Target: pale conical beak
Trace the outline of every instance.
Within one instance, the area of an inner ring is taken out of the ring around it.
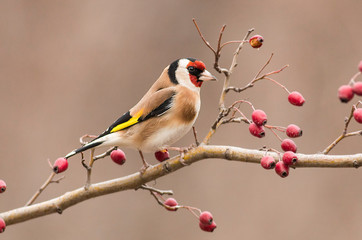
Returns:
[[[204,70],[200,75],[198,79],[204,81],[215,81],[217,80],[215,76],[214,76],[209,72],[206,70]]]

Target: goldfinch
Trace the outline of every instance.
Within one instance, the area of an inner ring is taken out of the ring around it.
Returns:
[[[203,62],[192,58],[177,59],[164,69],[160,76],[138,103],[111,125],[106,130],[93,140],[81,147],[72,151],[65,156],[66,159],[86,150],[106,146],[114,146],[138,149],[145,167],[147,167],[147,163],[144,160],[142,152],[156,152],[165,149],[185,135],[192,127],[198,115],[200,108],[200,87],[204,81],[217,80],[211,73],[207,71]]]

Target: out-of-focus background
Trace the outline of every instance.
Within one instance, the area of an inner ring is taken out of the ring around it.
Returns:
[[[54,160],[79,146],[79,137],[85,134],[98,134],[139,100],[165,67],[179,57],[194,57],[203,60],[211,72],[219,77],[220,81],[202,85],[202,107],[196,126],[199,138],[203,137],[216,117],[218,100],[223,78],[213,70],[213,55],[200,39],[192,22],[195,17],[207,40],[214,46],[221,26],[227,24],[224,41],[241,39],[249,28],[254,27],[265,39],[265,43],[259,51],[246,46],[239,57],[239,64],[232,77],[232,85],[243,86],[252,78],[272,53],[276,54],[266,72],[278,69],[286,64],[290,64],[289,68],[273,77],[290,89],[302,92],[307,101],[303,108],[290,106],[284,91],[269,82],[260,82],[253,88],[242,94],[230,93],[227,99],[228,104],[238,99],[248,99],[268,114],[270,124],[285,126],[293,122],[304,129],[304,136],[296,141],[300,153],[316,153],[322,150],[340,134],[352,104],[341,104],[336,96],[338,86],[347,83],[357,71],[357,65],[362,58],[362,2],[358,0],[336,1],[323,0],[291,1],[93,1],[7,1],[0,3],[0,155],[0,177],[8,183],[8,190],[0,196],[0,212],[23,206],[51,173],[46,159]],[[54,214],[11,226],[0,236],[5,239],[182,239],[361,239],[362,205],[362,170],[350,169],[292,169],[289,178],[282,179],[273,172],[264,170],[258,165],[209,158],[149,184],[162,189],[172,189],[179,203],[211,211],[218,225],[214,233],[205,233],[199,229],[197,220],[188,211],[169,212],[161,208],[147,191],[126,191],[86,201],[66,210],[62,215]],[[212,140],[212,144],[230,145],[248,148],[259,148],[264,145],[279,149],[279,142],[269,131],[264,139],[257,139],[249,134],[246,124],[234,124],[221,127]],[[108,158],[96,163],[92,177],[94,182],[120,177],[138,171],[142,165],[137,152],[124,148],[128,158],[125,165],[117,166]],[[43,192],[37,202],[53,198],[84,184],[86,176],[79,157],[71,158],[69,168],[61,184],[53,184]],[[330,154],[352,154],[361,152],[361,138],[356,137],[344,140]],[[221,58],[221,66],[229,66],[236,45],[226,47]],[[188,146],[194,141],[190,132],[176,146]],[[147,161],[157,164],[152,154],[146,154]],[[354,121],[350,130],[362,129]],[[241,110],[250,115],[250,109],[244,105]]]

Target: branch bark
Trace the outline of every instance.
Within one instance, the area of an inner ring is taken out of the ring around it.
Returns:
[[[116,192],[139,188],[146,183],[178,170],[193,163],[204,159],[213,158],[224,159],[234,161],[256,163],[260,163],[260,159],[265,155],[265,151],[253,150],[229,146],[201,145],[184,154],[184,161],[187,165],[182,163],[179,156],[174,157],[166,161],[150,167],[142,175],[138,172],[127,176],[90,185],[88,190],[82,187],[66,193],[56,198],[29,206],[22,207],[6,212],[1,213],[0,217],[4,219],[7,225],[10,225],[54,213],[61,213],[66,209],[74,205],[82,202],[88,199]],[[341,168],[357,168],[362,165],[362,154],[346,155],[335,155],[313,154],[309,155],[303,154],[297,154],[298,158],[298,162],[294,167],[318,167]],[[276,159],[278,159],[277,153],[267,152]]]

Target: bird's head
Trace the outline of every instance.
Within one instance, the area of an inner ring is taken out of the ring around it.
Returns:
[[[175,84],[179,84],[184,85],[192,89],[195,88],[199,89],[204,81],[212,81],[217,80],[210,72],[206,70],[205,64],[201,61],[197,60],[193,58],[182,58],[184,59],[179,59],[170,64],[168,71],[169,76],[171,81]]]

